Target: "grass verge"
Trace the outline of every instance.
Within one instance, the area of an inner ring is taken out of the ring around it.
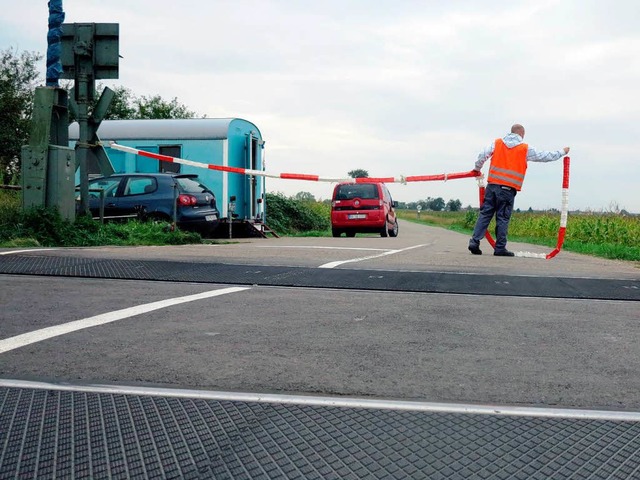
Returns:
[[[167,245],[203,243],[203,239],[198,233],[173,230],[169,223],[159,223],[132,221],[125,223],[109,223],[103,224],[85,216],[78,217],[73,223],[63,218],[56,209],[36,207],[23,211],[20,206],[20,192],[0,190],[0,246],[11,248],[42,247],[84,247],[110,245],[117,246]]]

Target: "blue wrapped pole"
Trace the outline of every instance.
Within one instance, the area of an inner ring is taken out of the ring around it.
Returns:
[[[65,16],[62,5],[62,0],[51,0],[48,2],[49,10],[47,42],[48,44],[47,52],[46,71],[46,85],[52,87],[59,87],[58,81],[62,73],[61,54],[61,46],[62,26]]]

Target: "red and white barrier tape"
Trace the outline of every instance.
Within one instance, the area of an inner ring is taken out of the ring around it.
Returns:
[[[563,172],[562,195],[562,202],[560,224],[556,248],[548,254],[544,254],[528,252],[515,252],[515,256],[533,258],[550,259],[556,256],[560,251],[564,241],[566,230],[568,215],[568,194],[569,184],[570,162],[570,157],[564,157],[563,161],[564,165]],[[479,192],[480,208],[484,202],[485,187],[482,178],[478,178],[479,188]],[[492,247],[495,248],[495,241],[487,229],[485,237]]]
[[[265,171],[225,166],[214,165],[158,154],[121,145],[111,141],[108,146],[113,149],[163,161],[187,165],[205,169],[248,175],[285,179],[326,182],[385,183],[402,183],[432,181],[444,181],[463,178],[476,177],[481,174],[473,170],[468,172],[444,173],[446,174],[412,176],[365,178],[338,178],[322,177],[315,175],[292,173],[270,173]]]

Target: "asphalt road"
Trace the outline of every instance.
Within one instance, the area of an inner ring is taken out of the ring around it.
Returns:
[[[493,295],[483,295],[360,290],[358,284],[345,288],[312,288],[246,285],[243,290],[146,308],[149,304],[206,292],[226,292],[227,284],[19,275],[0,275],[0,374],[1,378],[132,385],[150,385],[230,391],[309,394],[484,404],[554,406],[640,411],[640,310],[638,300],[622,301],[511,296],[502,293],[498,284]],[[179,260],[195,266],[205,263],[248,266],[248,270],[277,265],[351,271],[408,272],[453,272],[464,282],[472,275],[507,275],[537,279],[577,278],[625,280],[624,289],[639,289],[640,271],[635,264],[602,260],[563,252],[553,260],[495,257],[491,255],[473,256],[466,250],[467,236],[402,221],[399,237],[241,239],[227,244],[172,247],[63,249],[23,252],[36,260],[45,258],[159,260]],[[546,248],[510,243],[511,250],[545,253]],[[64,332],[62,326],[84,319],[83,328]],[[0,251],[0,262],[19,254]],[[19,337],[37,331],[44,339]]]

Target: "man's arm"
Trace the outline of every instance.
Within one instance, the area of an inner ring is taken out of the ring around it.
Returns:
[[[487,159],[489,159],[493,154],[495,146],[495,143],[492,144],[479,153],[478,157],[473,170],[477,171],[481,171],[482,168]]]
[[[561,150],[555,151],[536,151],[533,147],[529,146],[527,153],[527,161],[538,162],[549,162],[558,160],[568,154],[570,149],[569,147],[565,147]]]

